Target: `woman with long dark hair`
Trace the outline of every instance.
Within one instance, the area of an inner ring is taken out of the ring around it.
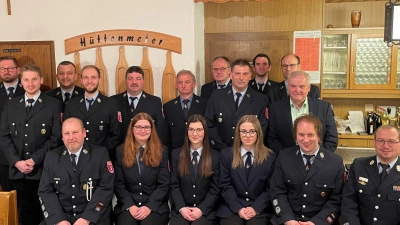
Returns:
[[[262,129],[257,117],[250,115],[244,115],[238,122],[236,127],[233,146],[222,150],[220,157],[220,176],[219,185],[221,189],[222,203],[216,215],[220,218],[220,225],[264,225],[268,224],[274,212],[272,208],[271,200],[269,190],[269,183],[273,168],[274,163],[276,156],[271,150],[264,146]]]
[[[172,152],[171,163],[171,186],[172,208],[170,221],[170,225],[216,225],[216,214],[219,204],[219,189],[218,185],[219,167],[219,153],[210,148],[209,144],[207,124],[204,117],[200,115],[194,114],[188,118],[185,137],[184,144],[180,149],[176,149]]]
[[[124,144],[117,148],[115,167],[115,193],[117,197],[117,204],[114,209],[116,225],[148,225],[159,224],[163,225],[168,223],[169,213],[167,198],[170,180],[170,175],[168,169],[168,151],[166,147],[162,145],[157,135],[152,118],[147,113],[139,113],[133,117],[129,126]]]

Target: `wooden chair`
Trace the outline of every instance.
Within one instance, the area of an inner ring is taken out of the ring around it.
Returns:
[[[17,199],[17,194],[15,190],[8,192],[0,192],[0,225],[14,225],[19,224],[18,221]]]

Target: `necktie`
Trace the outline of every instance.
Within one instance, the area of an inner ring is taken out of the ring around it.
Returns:
[[[236,110],[237,110],[239,106],[239,102],[241,95],[241,93],[237,92],[236,93],[236,97],[237,95],[236,100]]]
[[[251,157],[252,159],[252,153],[250,152],[245,153],[247,154],[247,157],[245,163],[245,170],[247,179],[248,179],[252,166],[252,162]]]
[[[8,97],[9,99],[13,98],[14,94],[14,87],[10,87],[7,89],[9,92]]]
[[[314,158],[314,155],[307,155],[303,154],[303,155],[306,159],[306,171],[310,171],[309,170],[312,164],[311,165],[311,160],[313,156]]]
[[[187,121],[188,116],[188,112],[189,108],[188,110],[188,105],[187,105],[190,100],[188,99],[184,99],[183,101],[184,105],[183,109],[183,113]]]
[[[390,166],[389,164],[385,164],[379,163],[382,168],[382,171],[379,175],[381,184],[386,177],[388,173],[387,172],[387,171]]]
[[[264,83],[258,83],[258,90],[261,94],[263,91]]]
[[[221,84],[216,85],[220,88],[217,89],[221,89],[225,88],[225,84],[219,85]]]
[[[144,150],[143,146],[142,148],[141,146],[139,149],[140,153],[139,151],[139,174],[141,174],[142,170],[143,172],[144,166],[142,159],[143,154]]]
[[[86,101],[88,102],[88,106],[87,111],[89,111],[94,100],[95,99],[88,99],[87,97]]]
[[[33,106],[34,100],[35,99],[27,99],[28,104],[27,105],[26,110],[28,116]]]
[[[64,108],[68,102],[70,98],[70,93],[66,92],[64,95],[65,99],[64,97]]]
[[[130,105],[131,111],[132,113],[135,109],[134,102],[135,99],[136,101],[137,97],[129,97],[131,101]]]
[[[76,154],[71,154],[70,156],[71,158],[72,166],[75,172],[77,166],[76,161]]]
[[[195,177],[196,178],[198,170],[198,159],[197,161],[198,152],[196,151],[195,150],[192,154],[192,159],[193,169]]]

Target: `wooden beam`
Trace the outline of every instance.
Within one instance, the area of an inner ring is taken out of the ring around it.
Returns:
[[[7,0],[7,7],[8,15],[11,15],[11,0]]]

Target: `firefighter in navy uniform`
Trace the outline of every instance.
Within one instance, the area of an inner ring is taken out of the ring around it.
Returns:
[[[376,155],[372,156],[355,159],[350,168],[350,173],[343,190],[341,223],[344,225],[371,225],[375,224],[384,225],[396,225],[400,224],[400,162],[399,158],[400,148],[400,130],[395,126],[385,125],[380,127],[375,131],[374,144]]]
[[[18,66],[18,62],[16,58],[12,56],[4,56],[0,58],[0,77],[2,81],[0,84],[0,118],[2,109],[7,101],[18,96],[23,95],[25,91],[22,86],[18,77],[20,72],[20,70]],[[0,147],[0,186],[3,191],[10,191],[14,189],[12,183],[12,182],[9,178],[9,164],[3,152]]]
[[[122,120],[117,101],[109,97],[105,96],[98,91],[98,87],[101,80],[100,76],[100,72],[98,68],[92,65],[87,65],[82,70],[82,81],[85,91],[84,97],[78,98],[74,98],[69,101],[66,107],[64,115],[65,119],[72,117],[78,118],[82,120],[86,131],[86,141],[90,143],[106,147],[109,152],[110,158],[113,160],[115,156],[115,149],[119,142],[119,138]]]
[[[82,121],[76,118],[70,118],[65,120],[62,126],[62,136],[64,145],[53,150],[47,153],[44,165],[38,193],[41,206],[43,212],[44,220],[40,225],[67,224],[76,225],[84,224],[109,225],[112,207],[111,200],[113,196],[114,174],[114,170],[111,162],[109,158],[107,149],[84,141],[86,134]]]
[[[65,107],[68,101],[72,98],[83,96],[85,92],[83,88],[76,86],[74,82],[76,81],[78,75],[76,73],[76,69],[75,65],[71,62],[67,61],[63,61],[58,65],[57,69],[57,73],[56,78],[60,86],[52,90],[46,92],[45,95],[46,94],[57,99],[63,103],[63,112],[65,109]]]
[[[10,167],[9,175],[17,192],[19,214],[22,225],[37,225],[42,219],[39,201],[37,196],[37,192],[42,171],[42,167],[46,152],[61,145],[61,113],[62,107],[59,101],[40,92],[40,87],[43,79],[40,67],[34,64],[27,64],[21,68],[21,82],[25,90],[25,95],[13,98],[7,102],[3,108],[0,125],[0,147],[5,154],[9,163]]]
[[[270,185],[272,203],[275,213],[271,220],[272,225],[319,225],[338,224],[338,218],[340,211],[341,198],[344,179],[344,167],[342,158],[320,145],[322,134],[322,124],[317,116],[305,114],[299,117],[294,121],[293,130],[293,135],[299,146],[297,146],[281,150],[276,161]]]
[[[158,135],[162,143],[167,146],[169,145],[167,136],[168,130],[167,125],[162,112],[162,103],[160,98],[156,96],[151,95],[147,93],[143,90],[145,80],[144,79],[144,72],[141,67],[136,66],[132,66],[127,69],[125,79],[126,91],[113,96],[111,97],[118,101],[119,106],[122,116],[122,130],[120,136],[120,143],[124,143],[128,127],[133,117],[137,114],[141,112],[149,114],[152,118]]]

